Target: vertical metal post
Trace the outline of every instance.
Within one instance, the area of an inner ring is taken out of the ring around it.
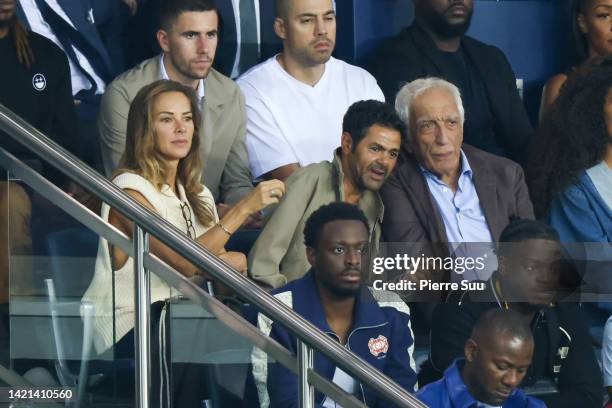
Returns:
[[[300,340],[298,340],[298,374],[299,372],[298,385],[300,408],[314,408],[314,388],[309,384],[308,377],[308,370],[312,369],[314,364],[314,357],[313,350],[306,344]]]
[[[138,391],[136,395],[138,408],[148,408],[150,400],[150,386],[151,388],[150,373],[151,369],[150,362],[150,275],[148,270],[144,267],[143,256],[149,249],[149,236],[135,223],[133,236],[134,254],[135,298],[136,307],[134,332],[135,336],[136,380]]]

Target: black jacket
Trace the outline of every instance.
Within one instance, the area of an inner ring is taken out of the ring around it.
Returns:
[[[539,396],[549,408],[598,408],[602,406],[603,387],[602,374],[598,366],[580,307],[575,303],[562,302],[542,310],[535,317],[531,326],[534,334],[535,348],[531,366],[521,385],[530,386],[538,380],[545,378],[553,381],[560,392],[551,395]],[[458,357],[463,357],[464,344],[469,337],[474,324],[483,313],[492,308],[503,307],[503,302],[494,290],[489,279],[486,290],[479,292],[454,292],[449,295],[449,302],[437,305],[433,314],[430,340],[431,344],[430,359],[423,368],[425,372],[419,374],[419,387],[440,377],[445,369]]]
[[[71,88],[71,79],[68,61],[63,51],[48,39],[33,32],[28,32],[28,40],[34,55],[34,61],[29,69],[18,61],[12,33],[0,40],[0,96],[0,103],[21,117],[61,146],[78,156],[81,152],[77,135],[77,120]],[[30,160],[29,164],[37,167],[34,161],[39,159],[30,150],[0,131],[0,147],[4,148],[21,160]],[[47,164],[42,166],[43,175],[58,185],[63,184],[67,177]],[[38,90],[34,85],[37,78],[40,82]],[[0,176],[5,177],[5,170],[0,168]]]
[[[485,44],[465,35],[461,40],[461,46],[476,68],[486,88],[493,121],[493,129],[497,145],[501,148],[504,156],[520,163],[524,162],[527,155],[527,149],[533,133],[533,129],[522,103],[516,85],[516,79],[511,67],[502,51],[496,47]],[[387,101],[393,103],[396,95],[401,86],[416,79],[432,76],[448,79],[450,76],[434,42],[425,31],[415,23],[384,44],[365,66],[377,80],[385,95]],[[465,142],[484,148],[475,142],[478,138],[465,134]],[[468,129],[470,119],[468,115],[465,121]]]

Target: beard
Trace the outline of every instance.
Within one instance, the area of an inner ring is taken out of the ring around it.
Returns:
[[[423,17],[430,29],[441,37],[446,38],[454,38],[462,36],[466,33],[470,25],[473,11],[471,9],[462,22],[454,23],[449,22],[444,15],[441,15],[431,10],[423,10]]]
[[[5,29],[13,26],[17,19],[16,18],[16,14],[12,14],[11,16],[5,19],[0,18],[0,29]]]

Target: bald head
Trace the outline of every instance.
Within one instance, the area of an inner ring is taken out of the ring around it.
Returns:
[[[286,19],[290,13],[291,8],[294,0],[277,0],[275,1],[276,5],[276,16],[277,18]]]
[[[494,309],[488,311],[482,315],[473,328],[471,336],[466,342],[464,349],[465,363],[462,369],[462,377],[471,395],[478,401],[495,406],[501,405],[520,384],[530,366],[534,348],[533,336],[527,322],[517,313],[510,310]]]

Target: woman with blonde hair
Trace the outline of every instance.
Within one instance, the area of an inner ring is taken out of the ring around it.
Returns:
[[[284,184],[277,180],[263,181],[246,197],[226,212],[220,221],[211,192],[201,182],[202,164],[199,152],[200,141],[198,129],[200,122],[199,106],[194,91],[176,82],[160,80],[142,88],[131,104],[127,124],[126,147],[113,181],[140,203],[177,227],[231,265],[242,274],[246,274],[246,259],[243,254],[224,251],[224,247],[230,237],[248,217],[271,204],[278,203],[284,192]],[[126,336],[134,328],[134,278],[133,263],[123,251],[101,239],[97,258],[94,278],[83,299],[96,305],[96,316],[94,344],[99,353],[105,351]],[[194,265],[155,238],[150,237],[150,251],[187,277],[206,275]],[[101,216],[128,236],[132,236],[133,222],[104,203]],[[170,287],[153,275],[151,281],[151,297],[154,304],[170,297]]]

